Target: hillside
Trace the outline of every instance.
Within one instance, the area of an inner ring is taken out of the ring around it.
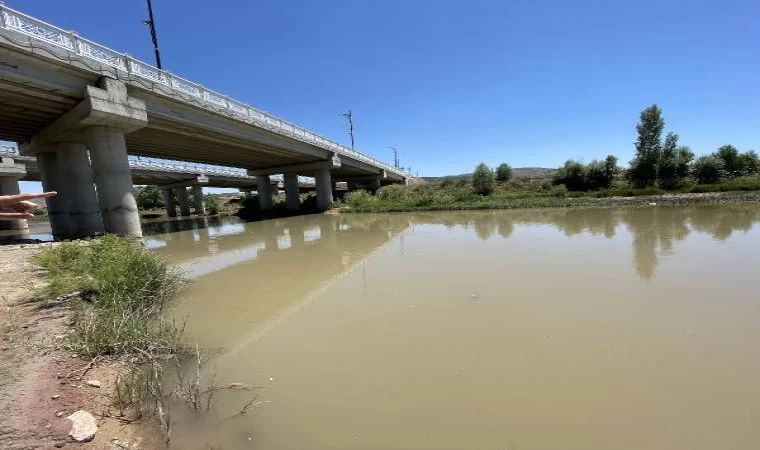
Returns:
[[[545,175],[553,171],[554,169],[543,168],[539,167],[522,167],[520,168],[513,168],[513,176],[517,177],[526,176],[538,176]],[[439,177],[419,177],[426,181],[431,182],[437,182],[442,180],[446,176],[441,176]],[[453,175],[449,175],[450,177],[455,178],[469,178],[472,174],[468,172],[467,174]]]

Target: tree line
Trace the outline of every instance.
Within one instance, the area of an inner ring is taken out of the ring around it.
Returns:
[[[760,159],[755,151],[740,152],[734,145],[722,145],[714,153],[696,158],[690,147],[679,145],[679,135],[671,131],[662,137],[665,130],[665,123],[661,109],[655,104],[642,111],[636,128],[638,136],[635,145],[636,154],[626,169],[619,167],[617,157],[609,155],[603,160],[594,160],[587,164],[571,159],[552,173],[552,183],[572,191],[589,191],[610,188],[616,179],[626,180],[633,188],[657,187],[667,190],[679,189],[689,184],[716,184],[728,179],[760,174]],[[492,193],[496,182],[506,183],[512,176],[512,168],[505,162],[493,170],[481,162],[475,169],[471,180],[475,192],[484,195]]]

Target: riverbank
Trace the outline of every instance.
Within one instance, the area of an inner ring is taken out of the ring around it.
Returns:
[[[431,196],[424,196],[417,199],[409,198],[388,198],[381,195],[373,196],[366,193],[358,195],[353,198],[347,197],[345,202],[338,205],[337,210],[343,213],[382,212],[445,211],[470,210],[552,208],[567,208],[580,207],[584,208],[630,206],[671,205],[699,205],[760,203],[760,191],[730,192],[684,193],[656,195],[596,197],[522,196],[467,196],[461,199],[450,196],[435,197]]]
[[[56,244],[29,244],[0,247],[0,284],[3,288],[0,321],[2,336],[0,343],[0,449],[61,448],[103,450],[160,448],[160,440],[152,439],[150,429],[138,421],[128,422],[110,414],[117,377],[122,368],[117,360],[85,358],[72,353],[64,343],[72,331],[72,317],[76,307],[68,300],[43,303],[38,298],[38,290],[47,283],[45,272],[30,261],[33,255]],[[74,442],[68,435],[73,423],[66,417],[79,410],[87,411],[96,418],[98,430],[93,440],[85,443]]]

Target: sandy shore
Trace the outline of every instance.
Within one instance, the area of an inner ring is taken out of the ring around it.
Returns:
[[[146,440],[141,434],[153,436],[151,427],[137,423],[126,423],[114,417],[111,398],[119,364],[107,361],[92,363],[65,350],[62,344],[69,329],[68,324],[72,309],[66,302],[44,309],[34,298],[34,289],[44,283],[44,273],[29,262],[30,255],[49,244],[24,245],[0,246],[0,376],[0,448],[10,450],[70,448],[94,450],[151,449],[164,447],[156,439]],[[98,431],[94,439],[87,443],[79,443],[66,436],[71,429],[71,421],[65,418],[77,410],[86,410],[97,419]],[[100,388],[87,385],[89,380],[97,380],[102,384]]]

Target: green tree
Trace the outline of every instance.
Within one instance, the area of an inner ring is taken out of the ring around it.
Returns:
[[[713,155],[723,161],[724,169],[727,176],[732,177],[737,177],[742,175],[744,171],[742,165],[743,161],[737,148],[732,145],[722,145]]]
[[[723,160],[713,155],[703,156],[696,159],[693,165],[695,178],[699,184],[711,184],[720,182],[725,176],[725,168]]]
[[[496,172],[496,177],[497,181],[503,182],[507,182],[511,179],[513,175],[513,171],[510,165],[506,163],[502,163],[497,167]]]
[[[147,210],[165,207],[161,191],[155,186],[148,185],[135,188],[135,198],[138,208],[142,210]]]
[[[690,173],[692,161],[694,160],[695,155],[688,146],[682,146],[678,147],[677,154],[677,161],[676,170],[678,177],[682,180],[688,177]]]
[[[586,187],[590,189],[598,189],[609,188],[620,170],[617,164],[617,158],[613,155],[608,155],[603,161],[595,160],[588,164],[587,169],[587,180]]]
[[[755,151],[751,150],[741,154],[740,157],[741,165],[743,169],[743,175],[752,175],[760,173],[760,159]]]
[[[672,189],[677,187],[681,181],[678,172],[678,135],[670,131],[665,138],[657,168],[657,176],[660,187],[666,189]]]
[[[584,164],[571,160],[565,162],[564,166],[554,172],[552,182],[556,185],[564,184],[569,191],[581,191],[587,189],[587,168]]]
[[[635,159],[631,161],[628,175],[632,184],[638,187],[650,186],[654,184],[657,178],[657,171],[662,149],[661,137],[664,127],[664,120],[662,117],[662,111],[657,105],[653,105],[641,111],[640,120],[636,127],[638,135],[637,141],[635,145],[636,151]]]
[[[488,195],[492,193],[494,189],[494,172],[485,164],[480,162],[476,167],[472,177],[472,183],[475,194]]]

